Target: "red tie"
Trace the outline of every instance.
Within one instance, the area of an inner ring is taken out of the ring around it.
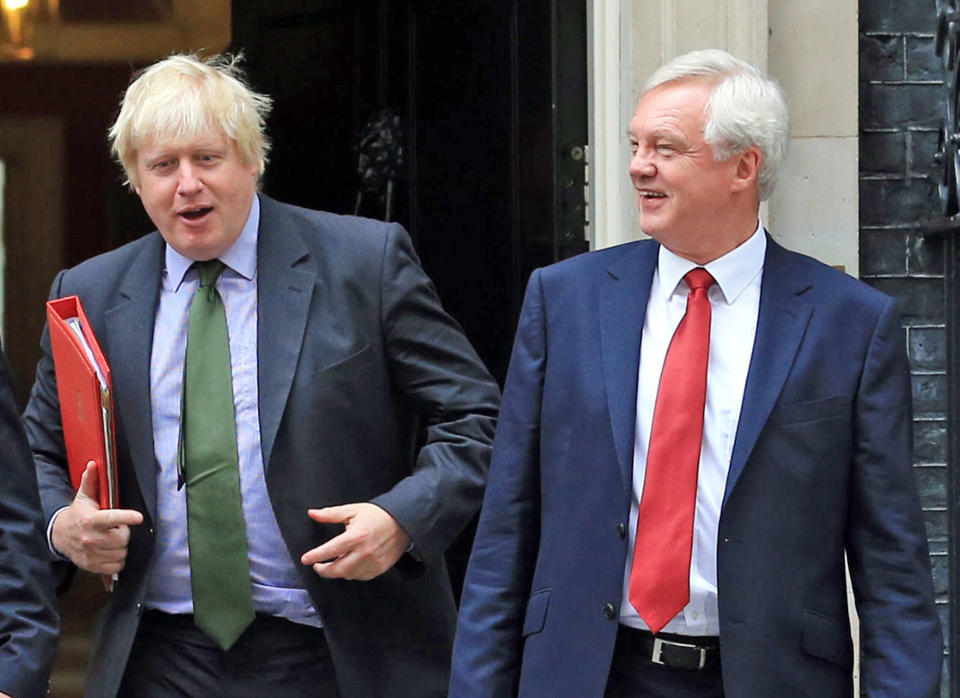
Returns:
[[[711,309],[707,293],[715,280],[705,269],[695,268],[683,278],[689,288],[686,311],[671,341],[662,370],[652,423],[630,580],[629,600],[653,633],[657,633],[689,603],[689,578],[698,472],[702,439],[708,365]]]

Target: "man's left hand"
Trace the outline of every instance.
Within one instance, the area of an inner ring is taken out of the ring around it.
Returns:
[[[321,523],[341,523],[345,525],[345,531],[318,547],[304,553],[300,559],[303,564],[311,566],[320,577],[354,580],[370,580],[383,573],[394,565],[409,546],[410,537],[392,516],[379,506],[369,503],[355,503],[344,505],[308,510],[309,518]]]

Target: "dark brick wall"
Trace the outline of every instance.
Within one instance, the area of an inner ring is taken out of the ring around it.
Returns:
[[[947,548],[948,523],[946,410],[947,404],[943,241],[919,235],[917,221],[939,211],[938,183],[933,158],[944,108],[943,68],[934,52],[935,0],[860,0],[860,274],[865,281],[898,299],[903,317],[913,382],[915,469],[930,542],[934,583],[946,635],[948,629],[949,571]],[[945,664],[943,696],[950,696]]]

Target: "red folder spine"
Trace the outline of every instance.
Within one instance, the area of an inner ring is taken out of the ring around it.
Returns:
[[[112,385],[109,366],[102,352],[77,296],[71,296],[47,302],[47,317],[56,375],[64,438],[71,479],[74,489],[78,488],[83,472],[90,461],[96,463],[99,485],[98,500],[101,508],[113,508],[117,506],[116,475],[115,417],[112,405]],[[84,338],[92,353],[95,366],[82,343],[66,321],[77,317]],[[97,374],[97,366],[105,380],[103,386]]]

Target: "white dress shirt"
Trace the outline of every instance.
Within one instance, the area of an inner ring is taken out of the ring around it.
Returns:
[[[663,628],[663,632],[691,635],[717,635],[719,631],[717,596],[717,537],[721,506],[738,424],[757,323],[766,238],[761,224],[754,234],[738,247],[704,266],[717,282],[708,291],[711,308],[710,344],[703,435],[699,467],[690,576],[690,600],[683,610]],[[694,262],[678,256],[661,246],[646,311],[640,350],[633,471],[632,499],[629,520],[628,554],[625,568],[620,623],[637,628],[648,629],[628,599],[639,505],[642,495],[654,408],[660,377],[669,343],[685,312],[689,289],[683,281],[684,275],[697,266]]]

